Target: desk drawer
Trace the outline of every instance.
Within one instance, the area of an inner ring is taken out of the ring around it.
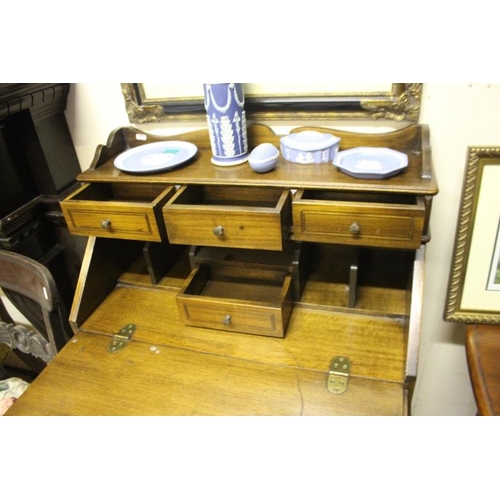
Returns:
[[[425,219],[425,204],[423,198],[414,196],[326,192],[298,190],[293,201],[293,224],[294,238],[299,241],[304,241],[412,249],[418,249],[421,243]]]
[[[288,190],[215,186],[183,186],[163,208],[163,214],[170,243],[204,246],[210,246],[267,250],[282,250],[284,240],[288,235],[291,223],[291,195]]]
[[[202,265],[193,270],[176,299],[183,322],[187,325],[274,337],[284,338],[292,307],[291,288],[292,274],[279,271]]]
[[[114,184],[86,184],[61,203],[62,210],[71,233],[80,235],[148,241],[161,241],[161,234],[163,230],[163,223],[160,210],[175,192],[175,187],[166,185]]]

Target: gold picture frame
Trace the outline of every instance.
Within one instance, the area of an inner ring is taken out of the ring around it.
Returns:
[[[257,121],[310,120],[369,119],[418,122],[420,110],[422,87],[422,83],[388,83],[386,84],[243,84],[250,89],[246,94],[245,103],[248,119]],[[182,88],[182,84],[121,83],[122,91],[130,123],[137,124],[176,121],[198,121],[206,119],[202,91],[202,84],[185,84],[188,91],[172,92],[174,86]],[[199,86],[199,91],[189,89],[194,85]],[[165,85],[163,92],[158,85]],[[149,89],[155,85],[154,93]]]
[[[500,323],[500,197],[498,191],[500,184],[500,147],[469,147],[467,153],[467,162],[450,276],[444,318],[448,321],[495,324]]]

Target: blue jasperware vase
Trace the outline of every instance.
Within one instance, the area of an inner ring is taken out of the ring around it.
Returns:
[[[212,150],[212,163],[219,166],[231,166],[240,164],[248,160],[248,147],[246,121],[244,106],[243,83],[204,83],[204,100]]]

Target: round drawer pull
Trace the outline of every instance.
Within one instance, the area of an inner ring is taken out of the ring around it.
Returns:
[[[355,222],[351,224],[349,228],[350,233],[354,235],[359,235],[361,231],[360,225],[356,222]]]
[[[101,227],[104,229],[109,229],[111,225],[111,220],[109,219],[107,219],[101,222]]]
[[[225,325],[230,325],[231,323],[231,316],[229,315],[227,315],[223,318],[222,323]]]
[[[224,227],[220,225],[216,227],[213,230],[214,235],[219,236],[219,237],[224,235]]]

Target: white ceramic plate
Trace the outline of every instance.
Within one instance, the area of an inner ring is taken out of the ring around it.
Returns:
[[[354,177],[366,179],[384,179],[396,175],[408,166],[408,155],[388,148],[366,147],[359,147],[338,152],[332,163],[339,168],[342,172]]]
[[[115,167],[125,172],[132,173],[150,173],[163,171],[173,169],[186,162],[196,155],[198,149],[196,145],[183,141],[161,141],[145,144],[125,151],[115,158],[114,163]]]

